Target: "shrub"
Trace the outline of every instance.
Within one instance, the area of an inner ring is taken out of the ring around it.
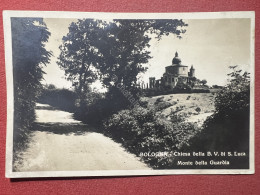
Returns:
[[[129,142],[134,140],[135,136],[137,136],[141,131],[139,128],[138,122],[129,110],[123,110],[116,114],[112,115],[112,116],[105,124],[105,126],[109,135],[113,135],[113,137],[117,140],[121,142],[125,140],[126,138],[128,141]]]
[[[216,109],[213,115],[207,118],[208,119],[204,122],[202,131],[198,134],[192,139],[191,138],[190,143],[191,147],[187,150],[208,151],[227,151],[231,152],[238,151],[249,152],[249,113],[250,91],[250,79],[248,73],[241,74],[241,71],[237,71],[233,66],[233,71],[230,75],[231,79],[230,83],[221,89],[218,93],[215,99],[215,103]],[[232,164],[234,166],[239,166],[244,168],[248,168],[248,154],[247,159],[240,164],[238,159],[232,159],[237,162]]]
[[[164,97],[160,97],[158,98],[157,98],[154,104],[156,105],[161,102],[163,102]]]
[[[194,110],[198,113],[201,112],[201,108],[199,107],[198,107]]]
[[[144,108],[147,108],[149,103],[147,102],[149,101],[143,100],[139,100],[139,105]]]
[[[76,110],[75,114],[74,114],[77,119],[89,124],[97,126],[97,125],[101,125],[103,121],[107,119],[107,118],[121,110],[128,108],[131,104],[129,100],[124,96],[122,92],[117,89],[113,88],[108,92],[104,95],[94,92],[88,92],[90,93],[85,96],[87,97],[83,102],[82,100],[80,105]]]
[[[173,106],[173,104],[169,102],[160,102],[156,104],[155,103],[155,107],[156,111],[161,111],[169,107]]]
[[[43,66],[49,62],[51,53],[44,48],[45,43],[47,42],[50,34],[42,18],[15,18],[11,18],[12,44],[13,63],[14,109],[14,120],[13,137],[14,149],[13,147],[14,154],[19,150],[23,149],[28,141],[32,125],[35,119],[35,107],[39,92],[42,87],[40,82],[43,78],[44,73],[42,70]],[[14,155],[14,161],[17,158]]]
[[[123,110],[111,116],[104,124],[105,129],[105,133],[114,139],[118,142],[122,143],[130,152],[135,153],[138,157],[141,152],[162,152],[162,150],[166,152],[171,152],[180,148],[183,144],[187,143],[190,138],[198,131],[197,127],[190,123],[184,122],[183,118],[179,118],[179,121],[172,119],[171,121],[167,120],[164,116],[156,114],[156,110],[141,107],[137,107],[132,109]],[[172,165],[173,160],[172,157],[163,157],[157,156],[153,157],[145,156],[141,158],[153,167],[156,168],[165,168],[174,166]]]
[[[43,89],[38,101],[41,103],[48,104],[52,106],[60,109],[65,111],[74,112],[75,110],[75,103],[77,96],[75,92],[67,89],[58,89],[54,87],[56,86],[50,85],[52,86],[48,86]]]
[[[86,101],[87,102],[82,102],[80,106],[76,108],[74,115],[77,120],[80,120],[87,124],[96,125],[100,124],[104,118],[113,114],[114,112],[113,102],[110,102],[109,100],[102,98],[98,98],[90,104]]]

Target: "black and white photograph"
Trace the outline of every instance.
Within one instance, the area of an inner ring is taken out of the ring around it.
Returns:
[[[186,174],[254,174],[254,53],[255,19],[254,12],[165,13],[117,13],[4,11],[4,23],[7,95],[7,120],[6,177],[47,177],[153,175]]]

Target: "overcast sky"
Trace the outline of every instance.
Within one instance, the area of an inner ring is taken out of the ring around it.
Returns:
[[[141,76],[141,79],[148,83],[148,78],[154,76],[157,80],[163,75],[166,66],[170,65],[176,51],[178,52],[183,64],[190,67],[192,64],[195,69],[195,76],[199,79],[206,79],[210,85],[216,84],[219,85],[225,85],[227,78],[226,76],[229,71],[228,66],[233,65],[240,65],[243,70],[248,70],[250,62],[250,19],[216,19],[201,20],[184,20],[188,25],[187,30],[182,39],[178,39],[173,35],[167,36],[158,42],[155,38],[151,40],[151,56],[153,57],[146,66],[149,68],[145,74]],[[51,33],[49,41],[46,45],[46,49],[53,51],[53,56],[51,59],[51,63],[43,70],[47,73],[44,77],[45,79],[43,83],[51,84],[51,83],[61,88],[63,87],[67,88],[71,87],[71,82],[67,81],[64,76],[64,72],[60,69],[56,63],[59,52],[58,48],[62,41],[62,37],[68,33],[68,27],[71,22],[76,21],[76,19],[44,19],[45,22]]]

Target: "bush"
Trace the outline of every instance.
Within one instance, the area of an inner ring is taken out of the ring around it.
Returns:
[[[58,89],[54,87],[56,86],[51,85],[47,87],[45,87],[42,91],[41,96],[40,96],[38,101],[41,103],[46,104],[48,104],[52,106],[60,109],[66,111],[70,112],[74,112],[75,110],[75,103],[77,96],[75,92],[67,89]]]
[[[143,100],[139,100],[139,105],[144,108],[147,108],[149,103],[147,102],[149,101]]]
[[[80,105],[77,107],[75,112],[74,115],[76,119],[88,124],[95,125],[100,124],[101,121],[108,115],[110,115],[108,113],[112,112],[113,107],[111,103],[107,100],[96,94],[97,95],[92,94],[91,96],[93,97],[96,96],[96,98],[92,99],[87,99],[86,101],[82,101]]]
[[[207,87],[206,89],[193,89],[192,88],[191,93],[210,93],[210,91]]]
[[[218,93],[215,99],[215,105],[216,109],[213,115],[209,117],[204,123],[201,133],[197,134],[194,138],[190,140],[190,147],[186,148],[186,149],[194,151],[195,150],[204,152],[209,151],[227,151],[231,152],[238,151],[242,151],[247,153],[247,158],[243,160],[235,159],[230,158],[232,161],[236,161],[236,163],[233,163],[233,168],[237,168],[236,166],[240,166],[239,168],[248,168],[249,137],[249,113],[250,91],[250,80],[248,72],[240,75],[241,71],[237,71],[233,66],[234,71],[230,74],[231,78],[230,83],[221,89]]]
[[[210,91],[208,87],[206,86],[198,86],[201,88],[192,88],[187,85],[183,86],[179,86],[174,88],[167,89],[161,88],[155,88],[147,89],[143,90],[143,92],[144,96],[149,97],[161,95],[173,94],[190,93],[210,93]]]
[[[154,104],[156,105],[161,102],[163,102],[164,97],[158,97],[155,102]]]
[[[156,111],[161,111],[169,107],[173,106],[173,104],[169,102],[161,102],[156,104],[155,103],[155,107]]]
[[[15,18],[11,18],[12,44],[13,63],[14,109],[14,117],[13,138],[14,148],[13,146],[14,156],[13,160],[16,160],[17,156],[15,156],[18,151],[24,149],[28,141],[32,126],[35,119],[35,107],[38,96],[42,86],[40,82],[43,78],[43,74],[42,67],[48,63],[50,59],[51,53],[44,48],[45,43],[47,42],[50,34],[42,18]]]
[[[137,108],[131,109],[123,110],[111,116],[104,124],[105,130],[105,134],[111,137],[116,141],[121,143],[128,150],[138,156],[142,153],[147,152],[167,152],[171,152],[180,148],[183,144],[187,143],[190,138],[194,136],[195,132],[197,132],[197,127],[190,123],[184,122],[183,118],[181,118],[177,121],[170,121],[163,116],[156,114],[156,110],[152,109],[148,109],[140,107],[135,107]],[[156,157],[143,156],[142,159],[154,168],[165,168],[172,167],[173,158],[171,157],[165,158],[167,157],[154,156]]]
[[[106,93],[105,96],[99,93],[94,92],[90,92],[85,96],[87,97],[83,102],[82,100],[80,105],[76,110],[75,114],[76,119],[80,120],[86,123],[90,124],[94,126],[98,126],[102,124],[104,120],[108,119],[107,118],[121,110],[128,108],[131,104],[129,100],[126,98],[122,92],[115,88],[111,88],[109,92]],[[136,101],[139,98],[135,96]]]
[[[201,108],[199,107],[198,107],[194,110],[198,113],[201,112]]]

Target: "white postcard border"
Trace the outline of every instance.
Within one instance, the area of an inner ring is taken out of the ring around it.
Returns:
[[[4,32],[5,54],[6,73],[7,101],[7,123],[6,146],[6,177],[9,178],[36,177],[70,177],[93,176],[113,176],[148,175],[165,175],[200,174],[255,174],[255,158],[254,154],[255,134],[254,130],[255,128],[255,97],[254,99],[255,91],[255,44],[255,12],[251,11],[237,12],[211,12],[177,13],[125,13],[91,12],[81,12],[47,11],[13,11],[3,11]],[[109,170],[87,171],[48,171],[26,172],[12,172],[13,152],[13,112],[14,108],[13,101],[13,81],[12,58],[11,20],[10,22],[11,17],[26,17],[61,18],[85,18],[108,19],[185,19],[205,19],[238,18],[251,18],[251,34],[250,73],[251,77],[250,100],[250,149],[249,156],[250,164],[249,169],[183,169],[161,170]]]

